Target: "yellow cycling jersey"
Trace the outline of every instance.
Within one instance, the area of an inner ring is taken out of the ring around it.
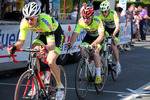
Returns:
[[[82,28],[86,31],[87,31],[88,34],[92,36],[98,36],[100,32],[100,31],[104,31],[104,27],[102,22],[100,18],[98,16],[94,16],[94,17],[91,24],[90,25],[86,25],[83,20],[83,18],[80,18],[75,28],[74,32],[79,34]]]
[[[102,13],[101,12],[99,16],[100,18],[105,24],[108,28],[115,28],[116,26],[115,25],[115,21],[118,21],[119,23],[119,18],[116,12],[117,11],[111,10],[110,11],[107,17],[104,17]]]
[[[55,31],[58,27],[59,24],[58,23],[53,17],[53,19],[48,15],[44,14],[40,14],[39,23],[39,25],[35,28],[36,27],[31,28],[29,27],[26,19],[24,17],[22,20],[20,26],[20,30],[19,39],[24,40],[26,39],[28,29],[29,30],[34,32],[38,32],[42,33]]]

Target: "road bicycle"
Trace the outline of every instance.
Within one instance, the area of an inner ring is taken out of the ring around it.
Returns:
[[[36,53],[40,51],[38,50],[33,49],[27,48],[29,49],[19,49],[15,50],[18,51],[29,52],[33,54],[33,58],[32,56],[31,61],[28,65],[28,70],[23,73],[20,77],[16,86],[14,97],[14,100],[56,100],[56,93],[58,89],[57,88],[55,79],[53,75],[51,73],[50,78],[50,80],[49,85],[45,85],[41,79],[39,74],[38,73],[36,66],[36,60],[37,58]],[[65,100],[66,94],[67,84],[67,80],[66,73],[63,67],[64,66],[58,65],[60,69],[61,79],[61,81],[64,86],[65,87],[60,90],[64,91],[64,95],[63,100]],[[45,55],[43,55],[43,61],[45,64],[49,64],[46,61],[47,56]],[[18,61],[14,58],[14,54],[11,55],[13,61],[17,63]],[[29,93],[32,88],[32,92],[30,96],[27,94]],[[34,88],[35,90],[35,95],[34,92]]]
[[[101,74],[102,82],[99,84],[98,85],[94,84],[95,78],[95,66],[91,66],[91,61],[93,60],[91,55],[92,50],[94,50],[95,53],[93,54],[97,55],[95,51],[95,48],[93,47],[90,49],[89,50],[90,46],[88,45],[82,45],[77,47],[82,48],[83,52],[83,55],[81,55],[81,58],[76,69],[75,76],[75,87],[76,93],[79,99],[84,99],[87,94],[89,86],[91,86],[93,83],[98,94],[99,93],[103,90],[103,87],[104,89],[106,75],[104,62],[105,61],[101,60]]]
[[[114,38],[113,40],[111,36],[107,37],[106,38],[103,49],[102,48],[100,55],[101,53],[101,58],[102,58],[105,64],[104,63],[106,72],[108,72],[106,75],[107,78],[109,72],[111,72],[112,79],[115,81],[117,79],[118,75],[116,72],[116,66],[113,62],[114,58],[113,57],[113,52],[111,48],[111,44],[115,45],[114,40]]]

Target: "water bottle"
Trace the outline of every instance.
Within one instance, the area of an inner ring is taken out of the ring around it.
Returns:
[[[49,69],[47,71],[46,69],[45,75],[44,84],[49,84],[50,83],[50,79],[51,73]]]
[[[113,62],[112,61],[112,54],[109,54],[108,59],[109,59],[109,63]]]
[[[93,78],[95,75],[95,64],[93,60],[91,61],[92,67],[91,69],[92,73]]]
[[[39,72],[40,77],[43,82],[45,77],[43,72]]]

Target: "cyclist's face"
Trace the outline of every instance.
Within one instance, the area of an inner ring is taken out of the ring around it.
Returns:
[[[28,18],[24,18],[26,19],[28,24],[30,28],[38,26],[37,25],[38,20],[37,22],[38,19],[38,16],[34,17]]]
[[[85,18],[83,16],[83,20],[86,25],[90,25],[92,21],[93,17],[93,16]]]
[[[109,13],[109,10],[105,11],[101,11],[104,17],[107,17]]]

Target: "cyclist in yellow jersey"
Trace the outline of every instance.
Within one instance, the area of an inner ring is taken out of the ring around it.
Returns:
[[[100,59],[99,52],[101,49],[104,43],[104,29],[103,24],[99,17],[98,16],[94,16],[94,11],[92,7],[86,7],[88,8],[84,8],[81,13],[82,17],[83,18],[80,18],[77,24],[72,37],[71,36],[70,44],[70,48],[73,45],[82,28],[87,31],[87,33],[84,39],[83,40],[81,45],[90,45],[92,46],[94,44],[101,44],[96,47],[96,52],[98,55],[94,55],[93,53],[94,62],[96,67],[96,75],[95,84],[100,84],[102,80],[101,75],[101,64]],[[67,48],[69,48],[68,46]]]
[[[110,3],[107,1],[103,1],[100,5],[101,12],[99,16],[101,20],[105,23],[105,31],[107,31],[106,34],[108,31],[109,35],[108,33],[107,36],[112,35],[112,39],[116,40],[115,41],[115,45],[112,44],[111,46],[114,53],[114,55],[116,62],[116,70],[117,74],[120,74],[121,72],[121,66],[119,62],[119,54],[117,49],[117,45],[119,41],[120,36],[120,32],[119,19],[117,14],[116,11],[112,10],[110,10]]]
[[[43,49],[45,48],[41,48],[41,45],[46,45],[49,52],[47,58],[48,64],[52,71],[52,74],[54,74],[57,84],[58,90],[56,95],[57,99],[59,99],[63,98],[64,92],[62,89],[58,89],[60,88],[64,88],[63,84],[61,83],[60,76],[60,70],[56,63],[56,61],[61,51],[61,49],[64,37],[63,31],[61,27],[56,20],[52,18],[48,15],[44,14],[39,14],[41,13],[41,9],[40,8],[36,3],[37,2],[30,2],[24,6],[23,11],[24,18],[22,20],[20,26],[20,30],[19,39],[14,45],[7,49],[8,53],[10,54],[12,53],[12,49],[18,49],[22,48],[24,44],[26,39],[28,29],[29,30],[35,32],[37,32],[37,36],[35,40],[33,41],[32,48],[39,50],[41,51],[36,55],[38,56],[41,54],[43,54],[47,52]],[[37,60],[37,68],[40,73],[40,66],[38,58]],[[27,94],[30,95],[32,94]]]

